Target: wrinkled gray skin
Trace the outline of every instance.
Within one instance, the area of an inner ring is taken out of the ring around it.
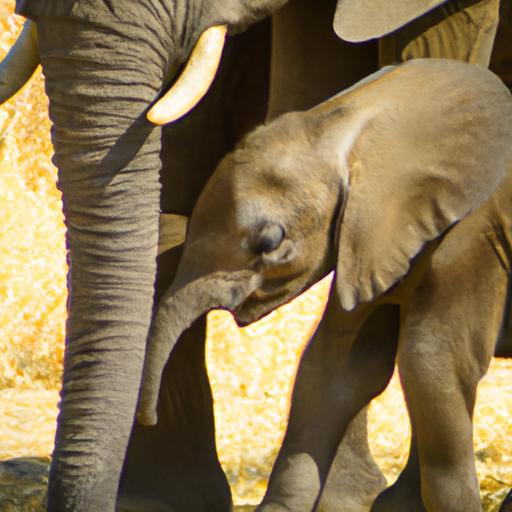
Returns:
[[[432,6],[427,0],[390,3],[386,0],[376,16],[377,3],[293,0],[273,16],[272,30],[268,23],[254,24],[276,10],[285,0],[193,0],[146,0],[135,2],[92,0],[18,0],[21,12],[37,21],[40,47],[35,51],[28,36],[20,42],[33,55],[41,54],[53,125],[53,139],[68,232],[70,298],[62,401],[50,479],[48,511],[111,512],[119,489],[118,505],[126,510],[228,511],[231,503],[229,487],[216,455],[211,392],[204,364],[204,317],[197,320],[179,341],[166,367],[160,394],[158,426],[150,427],[132,426],[152,308],[156,276],[157,300],[172,281],[180,256],[180,249],[164,251],[156,264],[159,210],[188,216],[202,187],[223,154],[267,113],[269,117],[294,109],[310,108],[377,69],[381,65],[414,57],[447,56],[488,65],[496,25],[498,0],[451,0],[379,40],[356,45],[342,41],[332,30],[333,18],[337,34],[363,39],[389,33]],[[218,23],[227,23],[232,34],[253,27],[242,35],[229,37],[217,78],[206,98],[186,118],[160,131],[145,121],[146,110],[174,76],[203,29]],[[385,482],[368,453],[363,412],[342,443],[318,510],[364,510]],[[6,60],[0,66],[0,100],[9,98],[36,66],[29,58],[28,63]],[[320,347],[326,332],[336,328],[340,316],[327,314],[316,336]],[[493,64],[506,70],[507,49]],[[413,455],[409,481],[418,480]],[[511,48],[506,37],[502,48]],[[328,307],[337,309],[335,300]]]
[[[450,60],[423,59],[384,69],[346,92],[306,112],[289,113],[255,130],[224,158],[203,191],[193,211],[182,257],[175,281],[159,305],[148,344],[138,419],[147,425],[156,421],[156,402],[161,371],[183,328],[176,319],[189,316],[188,323],[214,304],[231,310],[241,324],[251,323],[296,296],[334,268],[337,276],[327,315],[339,318],[334,330],[326,322],[318,328],[325,333],[310,344],[301,361],[294,390],[287,433],[272,472],[267,493],[258,511],[314,511],[337,449],[352,418],[386,387],[397,361],[415,437],[414,456],[419,459],[419,503],[414,484],[390,504],[387,492],[377,499],[372,510],[481,511],[472,443],[472,415],[478,382],[488,367],[506,314],[507,292],[510,284],[512,221],[512,96],[500,80],[486,69]]]

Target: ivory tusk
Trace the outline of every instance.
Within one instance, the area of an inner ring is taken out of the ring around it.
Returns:
[[[26,21],[20,35],[7,55],[0,64],[0,104],[5,102],[23,87],[33,74],[40,62],[37,38],[37,31],[36,24],[30,21]]]
[[[207,92],[216,75],[223,49],[227,30],[227,25],[212,26],[202,33],[193,49],[183,72],[171,89],[151,108],[147,114],[148,120],[157,125],[163,125],[178,119],[190,111],[202,98]]]

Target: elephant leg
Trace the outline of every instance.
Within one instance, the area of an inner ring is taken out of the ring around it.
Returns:
[[[349,314],[342,312],[337,296],[333,296],[315,336],[305,351],[300,364],[294,389],[288,426],[284,441],[271,474],[267,492],[258,511],[290,510],[297,511],[311,511],[316,507],[337,450],[350,422],[368,403],[386,387],[393,372],[398,332],[398,315],[395,306],[385,306],[371,309],[361,308]],[[349,484],[334,482],[328,496],[329,510],[343,511],[367,509],[381,482],[373,470],[371,459],[367,465],[373,474],[366,493],[364,481],[352,489],[353,477],[349,478]],[[349,475],[342,467],[360,467],[358,461],[337,459],[340,469],[333,468],[334,475]],[[361,453],[356,446],[353,450],[342,450],[346,455]]]
[[[422,501],[421,494],[419,464],[415,435],[413,431],[411,439],[410,448],[407,464],[400,474],[396,482],[391,486],[383,491],[376,499],[371,508],[371,512],[394,512],[398,510],[405,512],[424,512],[425,508]]]
[[[356,416],[349,424],[341,442],[338,447],[316,510],[318,512],[336,512],[340,511],[361,512],[367,512],[378,493],[386,487],[386,480],[373,458],[368,444],[367,421],[367,407],[360,412]]]
[[[229,485],[217,458],[212,394],[206,369],[205,358],[206,318],[202,317],[183,334],[174,350],[163,374],[158,410],[158,424],[153,427],[145,427],[136,423],[132,432],[122,476],[118,504],[118,510],[125,512],[158,512],[162,511],[227,512],[231,506],[231,495]],[[174,277],[181,255],[181,246],[162,253],[158,261],[157,286],[157,298],[168,288]],[[167,232],[172,231],[167,221],[165,228]],[[162,243],[162,221],[160,239]]]
[[[389,35],[379,39],[379,64],[383,66],[406,61],[413,58],[450,58],[488,66],[490,61],[499,19],[500,0],[450,0]],[[411,452],[406,467],[396,482],[378,497],[372,510],[378,511],[395,510],[399,502],[403,508],[405,501],[410,510],[423,510],[419,492],[419,468],[417,454]],[[415,441],[411,440],[411,451]]]
[[[507,276],[500,255],[484,237],[476,237],[479,227],[468,222],[446,235],[433,258],[431,267],[414,293],[404,320],[399,343],[398,364],[418,451],[422,500],[426,509],[433,512],[481,511],[472,440],[473,431],[472,418],[478,382],[485,372],[492,357],[497,337],[501,327],[507,291]],[[488,234],[488,240],[493,239],[493,234]]]

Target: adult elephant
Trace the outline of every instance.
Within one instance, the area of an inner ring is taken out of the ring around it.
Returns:
[[[262,24],[239,36],[229,37],[217,81],[198,108],[164,131],[145,120],[148,110],[197,45],[208,64],[218,59],[219,49],[210,49],[208,39],[223,40],[223,25],[233,34],[244,31],[284,5],[287,0],[142,0],[138,2],[95,0],[18,0],[16,10],[37,24],[39,49],[34,46],[34,25],[25,27],[23,36],[0,69],[0,99],[6,99],[27,79],[40,57],[46,78],[53,129],[52,134],[67,227],[70,296],[62,397],[48,493],[48,511],[112,511],[120,488],[118,504],[126,510],[229,510],[231,500],[228,484],[218,462],[215,447],[211,392],[204,364],[204,317],[183,336],[166,367],[159,403],[159,424],[155,427],[132,427],[154,297],[160,210],[176,215],[175,229],[162,234],[157,297],[173,278],[180,250],[170,248],[182,239],[181,227],[205,181],[219,159],[247,129],[263,118],[268,101],[270,115],[311,106],[373,71],[382,63],[419,56],[450,56],[487,65],[498,18],[498,0],[420,0],[408,1],[322,0],[293,0],[274,16],[272,27]],[[362,415],[353,427],[352,441],[341,448],[318,509],[330,510],[363,510],[384,484],[368,453]],[[194,93],[168,116],[158,107],[149,117],[160,124],[185,114],[208,88],[201,77],[176,81],[177,88],[164,105],[191,88]],[[341,461],[352,458],[370,478],[353,477],[354,467]],[[352,41],[372,39],[364,44],[345,43],[331,31],[333,21],[338,35]],[[184,69],[204,69],[195,61]]]

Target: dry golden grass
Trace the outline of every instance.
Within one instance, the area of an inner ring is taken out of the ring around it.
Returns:
[[[0,225],[0,342],[0,387],[22,386],[27,387],[57,385],[60,378],[65,300],[65,272],[64,231],[60,211],[60,197],[55,188],[56,171],[50,162],[51,148],[47,110],[47,100],[44,94],[42,78],[39,74],[12,100],[0,108],[0,209],[2,221]],[[6,14],[14,3],[3,1],[0,5],[0,53],[7,51],[19,28],[21,22]]]
[[[23,455],[48,455],[52,448],[61,367],[65,306],[65,265],[64,230],[60,213],[60,198],[55,188],[56,171],[50,161],[49,124],[46,113],[47,105],[42,86],[42,78],[38,76],[8,104],[0,108],[0,301],[0,427],[0,459]],[[237,329],[230,316],[223,312],[212,313],[209,318],[208,364],[214,392],[219,454],[232,485],[236,503],[254,503],[261,497],[271,465],[282,437],[286,419],[291,384],[300,353],[323,308],[328,282],[322,282],[306,295],[246,329]],[[511,390],[512,362],[496,360],[480,388],[476,415],[475,446],[485,511],[495,511],[500,498],[512,484],[512,395]],[[394,479],[405,462],[408,448],[409,426],[398,381],[395,377],[386,392],[373,403],[370,412],[370,438],[373,453],[389,480]],[[12,16],[13,0],[0,0],[0,57],[5,54],[21,23]]]

